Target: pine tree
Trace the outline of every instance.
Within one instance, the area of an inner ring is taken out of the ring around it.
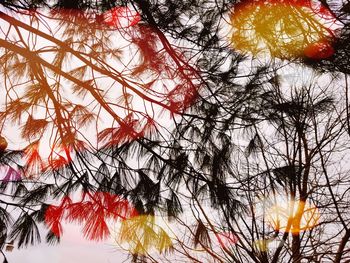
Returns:
[[[349,257],[348,188],[349,180],[347,162],[349,131],[348,75],[349,71],[349,4],[335,1],[273,1],[218,1],[200,0],[170,1],[146,0],[124,1],[1,1],[0,23],[4,25],[0,39],[0,57],[3,98],[0,116],[3,137],[0,137],[0,161],[5,175],[1,180],[0,217],[1,253],[6,243],[22,247],[42,241],[38,223],[47,225],[46,241],[53,244],[61,239],[65,222],[80,222],[85,238],[98,241],[110,236],[110,220],[121,223],[118,243],[127,244],[132,262],[161,262],[175,258],[187,262],[341,262]],[[17,126],[27,146],[19,148],[7,143],[5,132],[9,125]],[[335,24],[335,30],[315,19],[316,15]],[[12,220],[9,211],[18,210],[19,216]],[[44,144],[49,145],[49,154],[41,154]],[[159,252],[155,259],[150,252],[153,248]],[[167,230],[162,220],[174,231]]]

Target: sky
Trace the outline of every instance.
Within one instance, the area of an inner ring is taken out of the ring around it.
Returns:
[[[48,245],[43,242],[40,244],[23,249],[14,248],[12,252],[8,252],[6,253],[9,263],[48,263],[46,262],[54,263],[75,263],[79,262],[90,263],[120,263],[127,259],[127,255],[121,251],[117,250],[115,245],[113,244],[113,240],[107,240],[100,242],[87,241],[81,234],[81,227],[71,224],[64,224],[64,232],[60,244],[56,245]],[[46,237],[43,235],[42,239]]]
[[[117,249],[112,239],[97,243],[89,241],[84,238],[81,233],[81,227],[70,224],[64,224],[64,233],[60,244],[52,246],[43,243],[23,249],[15,248],[13,251],[6,254],[10,263],[24,262],[29,263],[44,263],[48,262],[53,263],[74,263],[78,262],[91,263],[121,263],[127,259],[127,255]],[[16,143],[15,138],[12,139]],[[44,239],[45,235],[41,238]]]

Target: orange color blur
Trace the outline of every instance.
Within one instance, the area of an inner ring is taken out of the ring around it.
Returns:
[[[285,202],[280,205],[276,205],[270,208],[267,212],[267,219],[276,231],[286,231],[292,233],[300,233],[298,232],[309,230],[315,227],[319,223],[320,214],[316,206],[309,205],[303,202],[299,201],[300,202]],[[297,216],[297,211],[299,207],[303,207],[303,211],[300,217]],[[292,222],[291,223],[289,229],[287,229],[288,221]],[[298,222],[300,218],[300,223]]]

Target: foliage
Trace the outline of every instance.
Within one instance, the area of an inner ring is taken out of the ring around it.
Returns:
[[[37,244],[41,239],[40,223],[47,227],[46,242],[55,243],[64,235],[64,222],[79,222],[85,237],[97,241],[108,239],[115,221],[119,223],[117,241],[130,253],[132,262],[150,262],[172,260],[190,262],[342,262],[349,257],[349,193],[348,142],[350,133],[348,81],[349,65],[349,3],[322,0],[317,7],[321,13],[331,13],[339,25],[328,42],[334,53],[315,57],[310,55],[308,37],[291,57],[270,35],[280,20],[275,9],[254,10],[265,18],[256,22],[250,30],[256,30],[269,47],[263,57],[244,47],[244,53],[232,43],[240,32],[226,32],[237,19],[256,19],[252,16],[240,17],[241,3],[227,0],[213,1],[208,0],[162,1],[158,0],[102,1],[17,1],[1,1],[0,61],[2,85],[0,117],[0,169],[4,175],[0,185],[0,248],[4,256],[3,245],[15,242],[18,247]],[[283,8],[293,17],[304,10],[288,6],[289,1],[283,1]],[[303,18],[313,22],[301,27],[313,28],[319,24],[308,12]],[[298,29],[298,20],[293,23],[283,30],[292,34]],[[118,19],[127,19],[120,10],[133,15],[131,23],[121,23]],[[156,218],[164,218],[167,228],[156,223]],[[10,138],[13,132],[18,139],[18,144]],[[322,26],[322,35],[330,32]],[[279,5],[279,1],[272,1],[270,6]],[[249,20],[240,25],[243,31]]]

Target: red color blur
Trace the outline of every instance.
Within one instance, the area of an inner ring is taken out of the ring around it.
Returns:
[[[306,47],[304,51],[305,56],[312,59],[318,60],[330,58],[334,53],[335,52],[333,47],[332,46],[329,41],[321,41],[310,44]]]
[[[126,28],[131,27],[137,24],[141,19],[141,18],[140,14],[136,11],[134,11],[127,7],[115,7],[103,13],[103,18],[104,23],[110,26],[120,28]]]
[[[226,248],[230,246],[231,246],[235,245],[238,241],[238,237],[234,234],[231,232],[219,232],[221,233],[216,233],[215,235],[221,247]]]
[[[54,205],[50,205],[45,212],[45,222],[53,234],[59,237],[61,236],[63,231],[62,226],[62,221],[65,220],[72,222],[77,222],[83,225],[83,233],[86,238],[97,241],[107,239],[110,233],[107,223],[108,220],[117,220],[119,219],[124,220],[138,215],[136,209],[125,199],[116,195],[106,192],[84,192],[80,202],[74,202],[67,196],[62,199],[60,205],[56,206]]]

